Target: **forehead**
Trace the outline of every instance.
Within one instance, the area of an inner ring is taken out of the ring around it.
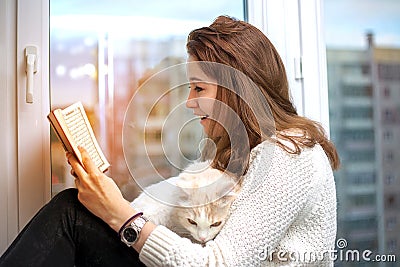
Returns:
[[[206,62],[198,61],[193,60],[189,57],[186,64],[186,74],[189,81],[189,82],[194,83],[200,83],[198,82],[216,84],[217,80],[209,75],[208,75],[203,71],[202,67],[205,67]]]

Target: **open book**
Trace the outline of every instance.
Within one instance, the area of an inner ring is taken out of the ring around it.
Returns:
[[[63,145],[65,150],[75,155],[75,156],[83,167],[82,158],[78,146],[81,146],[87,150],[91,158],[97,167],[103,172],[107,170],[110,166],[101,149],[95,137],[83,106],[80,101],[62,109],[55,109],[47,116],[53,128]]]

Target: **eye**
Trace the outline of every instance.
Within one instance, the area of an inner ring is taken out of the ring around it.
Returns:
[[[187,219],[190,224],[198,226],[197,225],[197,223],[191,219],[189,218]]]
[[[210,227],[216,227],[220,226],[222,222],[220,221],[215,223],[214,222],[211,226],[210,224]]]
[[[199,93],[200,92],[204,90],[204,89],[198,86],[195,86],[194,90]]]

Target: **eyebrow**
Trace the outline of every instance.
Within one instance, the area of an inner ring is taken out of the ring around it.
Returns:
[[[204,82],[204,79],[203,79],[196,77],[189,77],[189,81],[194,82]]]
[[[210,84],[217,84],[217,82],[212,80],[213,79],[206,78],[208,77],[202,78],[194,76],[190,77],[189,78],[189,82],[196,82]]]

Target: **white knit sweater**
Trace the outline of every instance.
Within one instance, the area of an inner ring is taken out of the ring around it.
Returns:
[[[333,250],[336,236],[336,196],[334,180],[331,167],[321,145],[304,149],[300,155],[289,154],[281,148],[268,142],[264,142],[253,149],[251,153],[249,169],[245,177],[241,191],[231,208],[230,216],[223,228],[214,240],[209,242],[203,247],[177,235],[165,227],[157,226],[147,239],[140,253],[140,260],[148,266],[236,266],[326,266],[333,266],[333,262],[329,256],[329,251]]]

